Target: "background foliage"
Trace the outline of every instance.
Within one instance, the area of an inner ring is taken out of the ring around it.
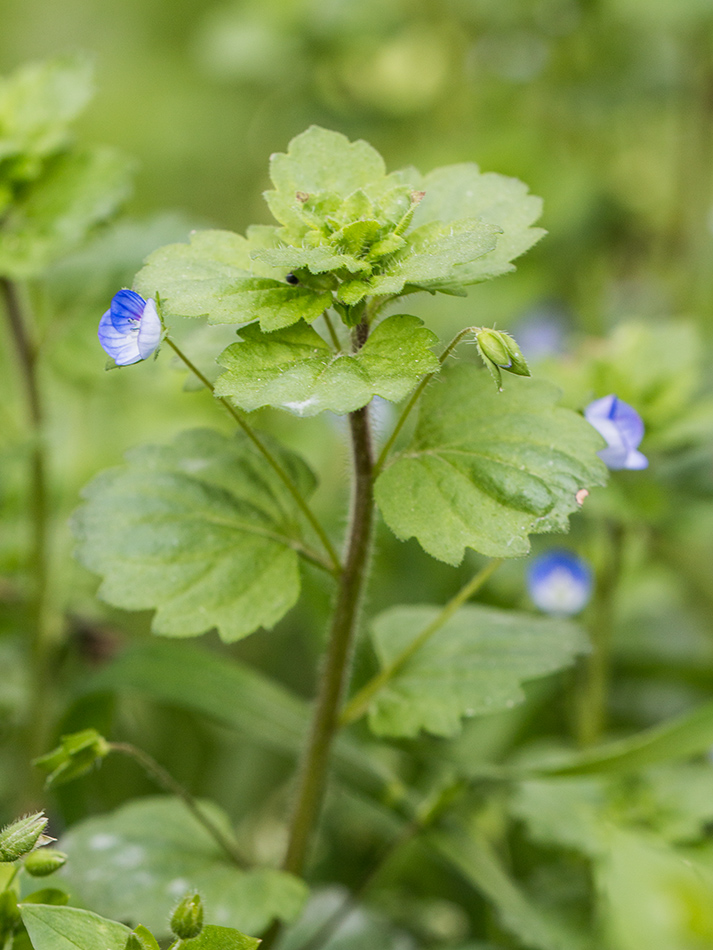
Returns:
[[[393,816],[379,806],[405,782],[422,796],[449,775],[475,781],[481,803],[427,841],[413,841],[388,864],[335,950],[372,947],[483,948],[491,946],[695,949],[713,942],[710,722],[699,712],[710,699],[713,662],[711,575],[713,412],[709,351],[713,294],[713,15],[706,0],[546,0],[499,3],[489,0],[207,2],[0,0],[0,74],[38,57],[81,50],[96,58],[96,96],[75,126],[82,145],[101,144],[139,161],[126,213],[29,289],[44,348],[40,376],[47,407],[52,511],[49,628],[62,653],[42,703],[48,747],[59,734],[89,726],[144,746],[198,796],[211,797],[231,818],[242,848],[266,864],[280,861],[287,783],[303,733],[331,597],[320,573],[303,572],[303,600],[272,630],[228,646],[211,633],[195,646],[149,640],[150,614],[115,611],[95,598],[96,579],[73,559],[68,520],[84,484],[139,443],[169,444],[179,430],[208,424],[231,431],[206,392],[193,392],[167,355],[127,372],[106,373],[94,329],[114,290],[130,283],[146,255],[204,225],[243,231],[251,222],[268,223],[266,157],[312,122],[370,140],[392,168],[414,163],[424,174],[437,165],[466,161],[522,179],[545,202],[541,224],[550,232],[508,276],[473,289],[468,298],[420,298],[412,307],[445,342],[467,322],[512,329],[538,375],[558,384],[572,409],[613,391],[636,407],[646,423],[647,473],[622,473],[591,495],[565,543],[589,559],[612,596],[589,606],[584,625],[609,630],[612,648],[605,727],[582,719],[578,673],[528,686],[524,705],[469,722],[456,738],[412,737],[419,722],[370,760],[348,739],[341,746],[313,876],[328,885],[299,926],[308,930],[339,904],[339,886],[356,887],[395,833]],[[4,341],[0,351],[0,810],[5,820],[39,799],[38,779],[28,772],[24,727],[34,694],[27,670],[26,565],[31,542],[26,499],[26,463],[32,447],[10,348]],[[394,603],[442,603],[472,574],[476,555],[455,571],[380,528],[368,608],[375,615]],[[69,827],[66,848],[79,875],[88,833],[72,826],[157,790],[128,760],[110,757],[102,769],[47,797],[56,832]],[[314,508],[338,532],[346,494],[346,446],[342,424],[331,414],[293,422],[277,409],[260,409],[259,424],[298,449],[320,475]],[[674,738],[638,760],[624,747],[583,776],[504,779],[497,769],[518,769],[583,741],[625,736],[693,711]],[[482,594],[489,606],[528,610],[523,560],[501,567]],[[187,324],[175,332],[198,352],[235,340],[232,327],[199,328]],[[381,614],[374,631],[376,654],[365,638],[357,653],[357,682],[376,670],[388,614]],[[207,854],[209,880],[220,891],[220,861]],[[271,914],[275,881],[258,891]],[[121,916],[114,905],[99,906],[95,880],[92,909]],[[389,404],[380,404],[384,432],[391,421]],[[556,351],[536,357],[548,338]],[[387,723],[389,709],[370,712]]]

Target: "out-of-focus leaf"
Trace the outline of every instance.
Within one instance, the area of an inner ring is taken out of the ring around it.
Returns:
[[[472,829],[454,828],[442,831],[428,833],[425,840],[439,854],[446,860],[477,890],[492,902],[502,925],[521,940],[524,946],[545,950],[585,950],[593,945],[586,935],[575,932],[562,921],[538,907],[507,874],[489,843]]]
[[[96,148],[80,152],[71,152],[55,158],[39,179],[31,184],[23,194],[7,211],[0,232],[0,274],[12,279],[21,280],[37,276],[54,260],[71,251],[85,239],[92,228],[111,217],[130,193],[132,165],[121,153],[109,148]]]
[[[250,411],[264,405],[279,406],[300,415],[314,415],[324,410],[346,413],[366,405],[375,394],[395,402],[404,398],[422,376],[439,369],[439,363],[431,348],[438,339],[418,318],[407,315],[393,315],[379,324],[361,349],[354,355],[337,353],[311,328],[302,323],[281,331],[265,334],[254,324],[239,331],[244,342],[232,344],[218,359],[227,370],[216,382],[216,394],[232,398],[237,405]]]
[[[229,439],[211,430],[195,430],[183,433],[170,446],[145,446],[128,453],[128,466],[103,473],[85,489],[86,503],[75,516],[75,532],[80,542],[79,557],[89,569],[104,576],[101,597],[117,606],[135,610],[155,608],[154,631],[171,636],[191,636],[216,627],[225,641],[237,640],[261,626],[271,627],[294,604],[299,592],[298,556],[294,548],[299,535],[296,506],[272,468],[242,434]],[[277,446],[271,446],[306,495],[314,488],[314,478],[305,463],[297,456]]]
[[[287,873],[269,868],[244,871],[235,867],[208,833],[187,810],[180,800],[168,797],[152,797],[133,801],[110,814],[88,819],[72,827],[60,840],[69,860],[62,873],[74,896],[82,903],[95,908],[101,913],[130,922],[132,926],[142,923],[158,936],[167,934],[169,912],[188,890],[197,890],[204,901],[209,921],[245,932],[261,932],[275,916],[288,921],[300,912],[307,893],[304,883]],[[216,824],[230,834],[229,818],[213,803],[203,802],[202,807]]]
[[[32,903],[20,906],[23,922],[29,934],[34,950],[124,950],[130,930],[122,924],[103,918],[92,912],[70,907],[45,905]]]
[[[298,285],[293,286],[278,278],[282,276],[271,266],[262,264],[250,256],[257,240],[267,229],[255,228],[248,233],[248,239],[229,231],[209,230],[193,232],[188,243],[171,244],[158,249],[149,256],[144,267],[135,277],[134,287],[146,298],[160,294],[164,313],[189,317],[207,316],[210,323],[247,323],[258,318],[266,332],[290,325],[301,319],[311,322],[332,304],[331,294]]]
[[[521,682],[559,670],[572,663],[576,654],[588,650],[587,638],[577,625],[567,620],[547,618],[477,606],[466,606],[453,616],[414,653],[375,697],[369,711],[369,725],[377,735],[414,737],[421,728],[436,735],[449,736],[459,732],[462,717],[481,715],[509,708],[524,700]],[[436,606],[394,607],[379,615],[373,622],[373,642],[382,667],[387,668],[441,612]]]
[[[411,444],[393,460],[376,481],[376,498],[387,525],[402,539],[414,536],[428,553],[453,565],[461,561],[466,545],[490,556],[513,557],[528,553],[530,533],[568,530],[568,515],[579,508],[575,496],[580,489],[605,483],[606,469],[595,453],[603,444],[598,434],[579,414],[556,406],[559,391],[542,381],[518,377],[509,378],[504,392],[494,392],[490,376],[472,365],[462,365],[442,371],[437,385],[432,385],[422,399],[419,422]]]
[[[153,640],[132,646],[86,684],[86,689],[134,689],[157,700],[192,709],[242,731],[257,742],[291,758],[296,758],[302,749],[310,720],[310,709],[308,704],[259,672],[238,662],[188,645]],[[338,737],[334,747],[334,768],[339,777],[372,798],[397,802],[404,792],[394,773],[375,756],[345,735]]]

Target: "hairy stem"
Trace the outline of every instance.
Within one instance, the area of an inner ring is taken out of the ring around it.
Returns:
[[[224,397],[216,397],[233,418],[264,457],[279,477],[319,538],[327,553],[333,574],[341,572],[341,566],[338,555],[327,534],[292,479],[272,453],[262,441],[241,413]],[[169,336],[165,336],[165,341],[211,393],[215,394],[213,385]]]
[[[360,604],[367,575],[374,509],[373,494],[373,456],[369,423],[368,405],[349,414],[354,472],[350,528],[345,561],[340,580],[308,743],[301,764],[296,800],[290,824],[288,844],[283,869],[296,875],[302,875],[325,793],[331,747],[339,726],[338,713],[345,687]],[[265,935],[261,950],[268,950],[273,944],[282,927],[276,922]],[[363,322],[354,331],[356,349],[363,345],[368,335],[368,326]]]
[[[387,666],[364,685],[349,702],[342,711],[339,722],[342,727],[357,720],[366,713],[373,698],[403,667],[414,654],[418,652],[432,635],[443,626],[458,609],[472,596],[477,592],[502,563],[502,559],[493,559],[474,576],[445,606],[435,619],[423,629],[409,645]]]
[[[241,854],[234,840],[215,824],[191,793],[171,776],[171,774],[145,751],[129,743],[110,743],[111,751],[126,755],[134,759],[153,780],[166,791],[180,798],[197,821],[201,824],[226,854],[234,864],[241,868],[248,867],[248,862]]]
[[[402,411],[390,436],[384,445],[374,466],[374,478],[376,478],[383,468],[390,452],[401,430],[425,389],[436,374],[436,371],[426,375],[420,382]],[[473,327],[467,327],[458,333],[439,356],[439,362],[441,366],[465,336],[477,329]]]
[[[13,341],[24,386],[28,418],[32,436],[32,447],[29,462],[29,506],[32,528],[32,542],[29,562],[33,578],[33,589],[30,612],[33,664],[32,696],[28,724],[28,758],[32,758],[44,748],[47,725],[47,714],[50,704],[47,693],[53,662],[53,651],[47,623],[48,567],[48,528],[49,508],[45,449],[43,439],[44,414],[37,375],[37,349],[32,339],[17,284],[6,278],[0,278],[0,292],[3,298],[9,329]]]

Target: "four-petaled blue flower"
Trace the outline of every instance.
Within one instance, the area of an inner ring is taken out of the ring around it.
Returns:
[[[586,419],[605,439],[608,443],[606,448],[597,453],[609,469],[645,469],[648,465],[648,459],[637,450],[644,434],[644,424],[636,410],[613,394],[594,401],[587,406],[584,413]]]
[[[544,612],[555,615],[564,616],[576,614],[584,608],[590,599],[592,591],[592,572],[587,562],[569,550],[563,549],[553,549],[534,559],[528,570],[527,581],[530,596],[535,605]]]
[[[109,310],[105,312],[100,321],[98,332],[100,344],[119,367],[147,359],[156,349],[161,339],[162,324],[153,299],[146,300],[134,291],[122,289],[112,299]]]

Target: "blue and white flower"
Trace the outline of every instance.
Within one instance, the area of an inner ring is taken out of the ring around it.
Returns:
[[[584,413],[586,420],[607,440],[607,447],[597,453],[610,470],[625,469],[645,469],[648,465],[648,459],[637,449],[644,435],[644,424],[636,410],[612,394],[594,401],[587,406]]]
[[[146,300],[134,291],[122,289],[112,299],[109,310],[105,312],[100,321],[98,335],[101,346],[118,366],[125,366],[148,358],[157,348],[161,339],[162,325],[153,299]]]
[[[590,600],[593,585],[592,572],[588,563],[571,551],[564,549],[553,549],[533,559],[527,574],[528,591],[533,602],[543,612],[559,616],[568,616],[580,612]]]

